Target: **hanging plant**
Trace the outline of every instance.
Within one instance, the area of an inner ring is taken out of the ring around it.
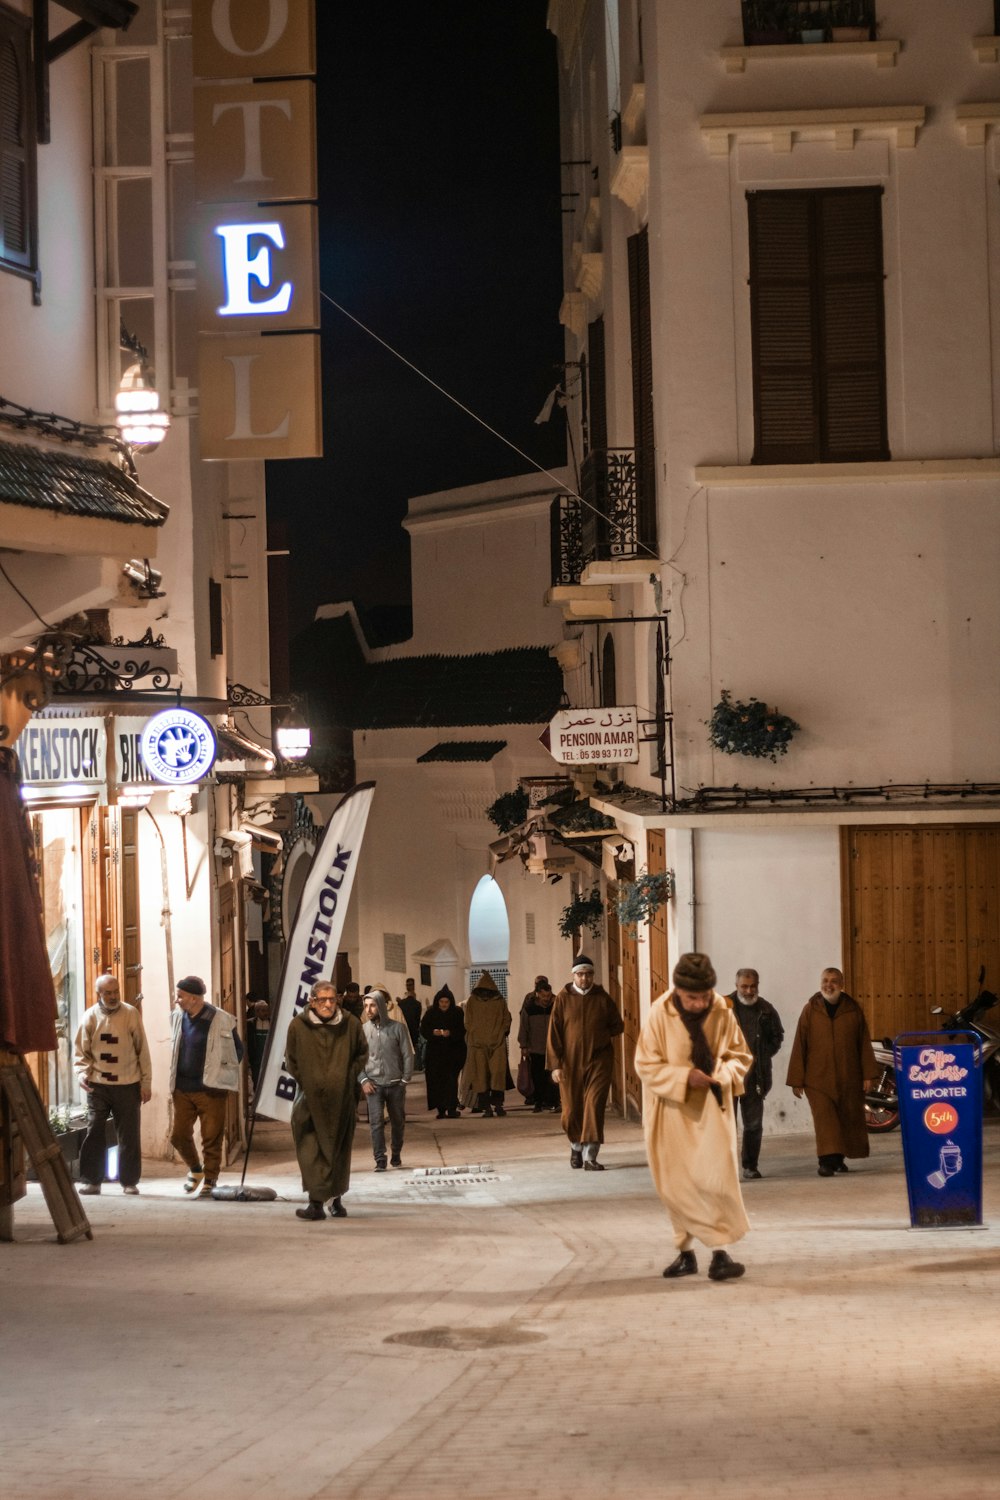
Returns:
[[[521,826],[527,818],[529,807],[529,797],[526,789],[518,788],[513,791],[501,794],[486,810],[486,816],[496,827],[501,834],[507,833]]]
[[[600,937],[602,933],[604,914],[604,907],[599,888],[596,884],[588,894],[576,894],[568,906],[563,909],[558,925],[560,934],[565,938],[571,939],[575,933],[583,929],[589,930],[594,937]]]
[[[728,690],[723,690],[720,701],[716,704],[708,724],[710,744],[727,754],[737,754],[755,758],[768,758],[773,762],[786,753],[788,745],[801,726],[795,721],[752,697],[748,702],[733,701]]]
[[[656,913],[674,894],[675,884],[674,873],[670,870],[653,874],[645,873],[633,881],[624,882],[619,885],[616,907],[616,916],[621,926],[634,929],[643,921],[649,922]]]

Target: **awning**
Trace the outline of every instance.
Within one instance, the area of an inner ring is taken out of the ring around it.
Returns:
[[[269,776],[276,768],[277,758],[273,751],[227,725],[221,725],[216,728],[217,748],[217,758],[213,769],[215,773],[230,776]]]

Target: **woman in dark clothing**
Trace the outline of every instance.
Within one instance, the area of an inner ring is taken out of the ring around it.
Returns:
[[[444,986],[436,995],[422,1019],[420,1029],[426,1043],[425,1071],[428,1109],[436,1109],[438,1118],[459,1118],[458,1095],[458,1078],[466,1059],[465,1026],[464,1017],[448,987]]]
[[[552,989],[546,976],[541,975],[536,978],[534,989],[525,996],[520,1013],[518,1040],[523,1055],[530,1058],[533,1088],[533,1113],[541,1113],[547,1110],[558,1111],[561,1107],[559,1087],[553,1082],[550,1071],[545,1067],[547,1042],[554,997]]]

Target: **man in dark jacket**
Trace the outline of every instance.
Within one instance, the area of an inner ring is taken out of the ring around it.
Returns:
[[[742,967],[736,974],[736,990],[727,996],[748,1047],[754,1058],[754,1063],[744,1080],[744,1092],[734,1103],[737,1111],[742,1111],[743,1129],[741,1160],[743,1180],[760,1179],[762,1175],[758,1167],[763,1131],[764,1101],[772,1086],[772,1060],[781,1048],[784,1036],[784,1029],[776,1008],[759,995],[759,976],[756,970]]]
[[[520,1012],[518,1041],[522,1054],[530,1059],[533,1093],[533,1113],[541,1113],[546,1110],[559,1111],[561,1106],[559,1089],[546,1066],[546,1053],[554,996],[548,977],[541,975],[536,977],[534,989],[525,996]]]

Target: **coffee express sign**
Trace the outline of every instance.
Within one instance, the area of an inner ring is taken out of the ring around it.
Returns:
[[[194,0],[192,19],[196,85],[194,144],[196,194],[200,205],[198,256],[199,404],[202,458],[227,460],[315,457],[322,455],[319,326],[317,194],[315,86],[311,79],[316,59],[314,0]]]

